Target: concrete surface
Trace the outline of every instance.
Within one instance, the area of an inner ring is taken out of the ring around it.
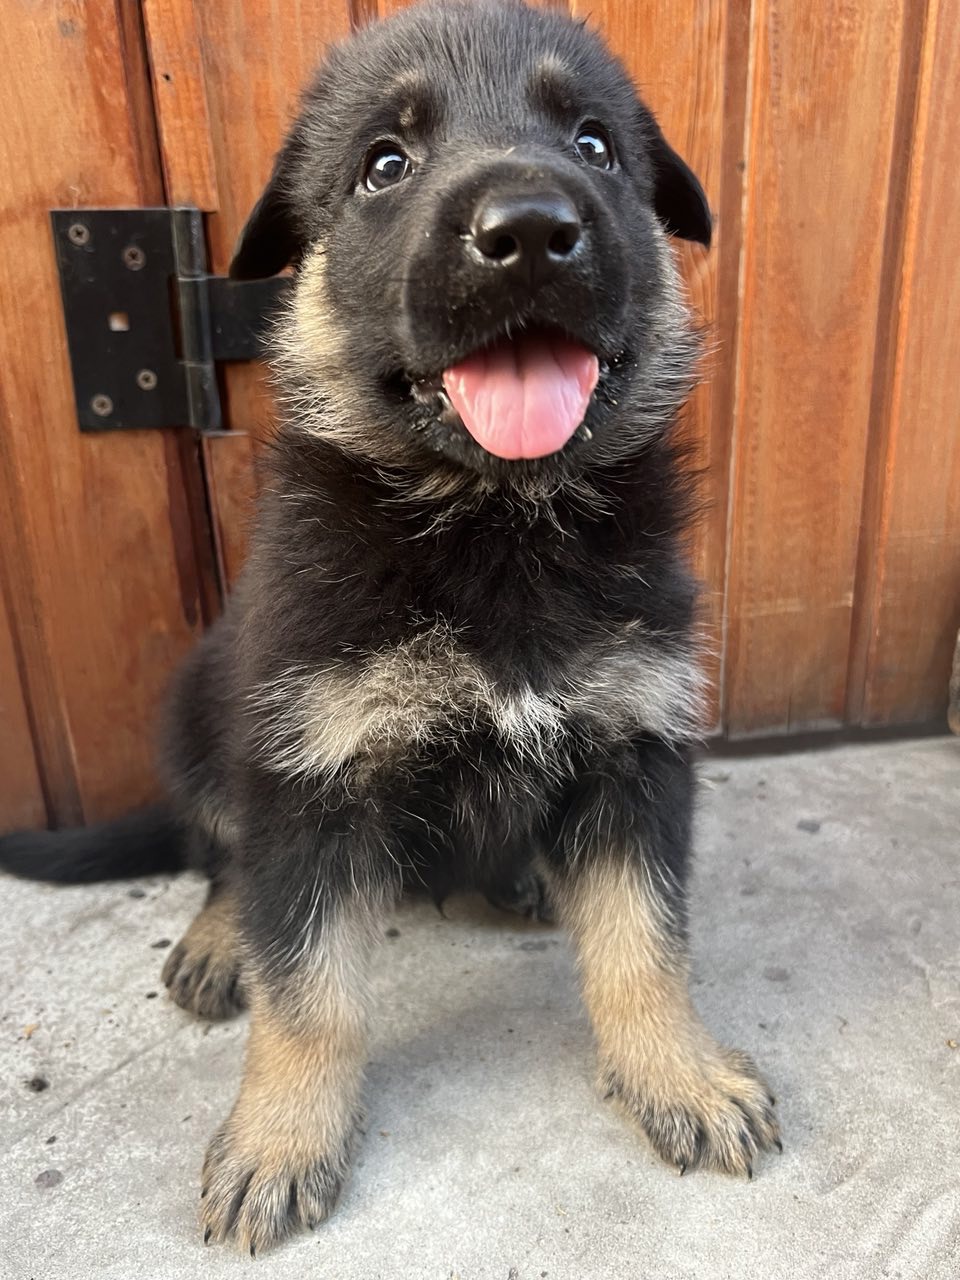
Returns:
[[[702,1173],[680,1179],[659,1163],[593,1092],[591,1045],[566,944],[555,931],[502,917],[466,898],[451,904],[446,921],[425,906],[404,907],[383,949],[378,980],[380,1003],[368,1083],[369,1125],[355,1173],[337,1216],[325,1228],[255,1262],[200,1243],[195,1221],[198,1168],[205,1141],[231,1102],[239,1073],[244,1025],[202,1026],[168,1003],[157,981],[167,939],[176,939],[201,899],[201,884],[186,878],[73,889],[0,882],[0,1063],[0,1275],[18,1280],[166,1280],[238,1274],[334,1280],[752,1280],[756,1277],[957,1280],[960,1265],[960,741],[931,740],[748,760],[706,761],[695,897],[696,996],[706,1020],[723,1037],[756,1053],[779,1097],[786,1154],[762,1159],[752,1185]]]

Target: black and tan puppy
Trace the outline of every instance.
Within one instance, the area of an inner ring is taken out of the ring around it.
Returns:
[[[253,1014],[240,1097],[208,1149],[201,1188],[204,1237],[258,1250],[331,1213],[346,1175],[360,1107],[370,955],[404,881],[422,882],[440,897],[456,885],[493,889],[538,871],[575,943],[599,1048],[602,1084],[671,1164],[749,1174],[757,1153],[779,1143],[768,1090],[750,1059],[715,1042],[694,1011],[688,991],[685,898],[701,681],[694,632],[695,593],[681,554],[689,494],[669,430],[693,380],[698,349],[667,236],[710,242],[711,220],[703,192],[598,38],[567,18],[506,1],[422,7],[360,32],[328,55],[245,230],[232,270],[241,279],[295,266],[296,286],[275,338],[282,416],[249,564],[228,609],[197,651],[176,687],[167,760],[176,818],[143,819],[140,850],[127,851],[129,830],[7,840],[0,861],[23,872],[71,880],[172,865],[189,857],[211,874],[210,900],[169,959],[164,976],[177,1002],[206,1016],[223,1016],[247,1001]]]

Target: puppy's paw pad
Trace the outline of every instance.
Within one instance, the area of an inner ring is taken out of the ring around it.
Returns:
[[[162,972],[162,979],[173,1000],[183,1009],[205,1019],[220,1020],[234,1016],[247,1006],[242,984],[239,961],[233,953],[198,948],[192,945],[188,936],[169,953]]]
[[[684,1064],[683,1071],[658,1083],[658,1087],[631,1097],[614,1075],[608,1078],[609,1092],[618,1098],[642,1127],[658,1154],[682,1173],[699,1168],[752,1177],[754,1161],[761,1152],[782,1147],[772,1097],[755,1064],[745,1053],[719,1049],[694,1064]]]
[[[329,1217],[336,1205],[347,1173],[350,1158],[346,1149],[334,1157],[321,1155],[311,1158],[300,1153],[285,1154],[277,1149],[256,1153],[233,1132],[228,1122],[211,1141],[204,1164],[200,1217],[204,1243],[217,1243],[231,1240],[240,1251],[256,1256],[306,1226],[312,1229]]]

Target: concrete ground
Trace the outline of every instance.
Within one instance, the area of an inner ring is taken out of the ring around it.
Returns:
[[[679,1179],[593,1094],[591,1045],[567,945],[557,931],[499,915],[468,898],[451,903],[445,920],[424,904],[403,908],[380,956],[379,1001],[367,1090],[369,1121],[354,1175],[336,1217],[322,1229],[256,1261],[201,1245],[195,1219],[199,1161],[207,1138],[230,1104],[240,1071],[244,1025],[200,1026],[167,1001],[158,980],[165,949],[187,925],[203,890],[190,878],[72,889],[0,881],[0,1126],[0,1274],[13,1280],[172,1280],[233,1274],[333,1280],[779,1280],[958,1279],[960,1258],[960,741],[942,739],[705,764],[694,909],[696,999],[709,1026],[759,1058],[779,1098],[786,1153],[761,1159],[752,1184],[703,1173]]]

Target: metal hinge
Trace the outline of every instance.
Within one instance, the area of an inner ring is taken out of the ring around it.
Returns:
[[[291,283],[287,276],[252,282],[207,275],[202,213],[195,208],[162,208],[55,210],[51,213],[79,425],[83,431],[189,426],[203,433],[221,430],[220,399],[215,364],[219,361],[244,361],[260,356],[270,317]]]

